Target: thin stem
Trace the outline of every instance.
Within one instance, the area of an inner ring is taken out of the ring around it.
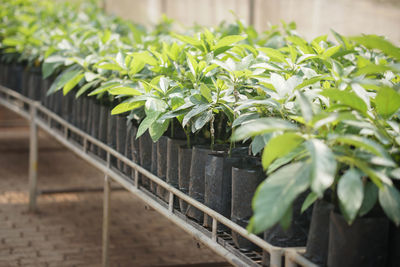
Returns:
[[[211,142],[211,150],[214,150],[215,138],[214,120],[215,118],[216,117],[212,116],[210,124],[210,128]]]

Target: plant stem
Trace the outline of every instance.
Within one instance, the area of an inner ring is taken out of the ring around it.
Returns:
[[[214,150],[215,138],[214,120],[215,118],[213,115],[210,123],[210,127],[211,143],[211,150]]]

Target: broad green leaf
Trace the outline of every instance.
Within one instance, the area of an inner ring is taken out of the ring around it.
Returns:
[[[281,135],[276,136],[270,139],[264,149],[262,157],[262,165],[266,170],[272,162],[276,159],[284,156],[290,152],[305,140],[302,137],[296,133],[288,132]]]
[[[363,202],[360,208],[359,212],[359,216],[363,216],[367,214],[374,206],[376,203],[378,199],[378,190],[377,186],[373,183],[369,181],[369,182],[366,183],[364,187],[364,195]]]
[[[350,225],[356,217],[359,210],[362,204],[364,196],[364,191],[363,184],[361,180],[361,173],[355,169],[351,168],[344,173],[339,179],[338,185],[337,192],[338,197],[345,216],[345,217]]]
[[[117,64],[113,63],[102,63],[104,64],[97,65],[97,68],[101,69],[117,71],[122,71],[123,69],[122,67]]]
[[[249,231],[253,232],[257,234],[262,232],[279,222],[285,214],[289,207],[297,196],[303,192],[309,187],[310,165],[302,162],[297,162],[285,166],[269,176],[265,181],[260,184],[254,196],[252,206],[253,206],[254,214],[248,227]]]
[[[187,62],[191,71],[194,76],[197,76],[198,63],[197,62],[193,56],[189,53],[187,51],[186,55],[187,59]]]
[[[67,69],[67,70],[60,74],[53,83],[49,90],[48,89],[47,95],[49,95],[63,88],[67,82],[68,82],[80,72],[82,71],[78,70],[71,70]]]
[[[153,112],[149,112],[142,122],[139,125],[137,133],[136,138],[138,138],[143,134],[144,134],[149,127],[157,120],[161,113],[162,112],[154,111]]]
[[[230,35],[225,37],[224,37],[219,40],[213,48],[213,50],[215,50],[222,47],[229,46],[233,44],[243,40],[247,38],[246,37],[238,35]]]
[[[400,48],[394,45],[390,42],[379,36],[375,35],[365,35],[361,36],[351,37],[350,39],[359,43],[370,49],[376,49],[380,50],[387,55],[392,57],[396,59],[396,60],[400,60]]]
[[[193,117],[200,114],[205,111],[209,108],[209,105],[205,104],[203,104],[194,108],[187,113],[184,118],[182,122],[182,126],[185,127],[186,125],[192,117]]]
[[[134,88],[126,86],[116,86],[118,87],[113,87],[107,91],[112,95],[129,95],[133,96],[142,95],[142,92]]]
[[[366,66],[359,68],[355,74],[356,76],[363,75],[377,74],[381,74],[387,71],[396,71],[396,69],[389,66],[380,65],[370,64],[366,65]]]
[[[284,120],[275,118],[259,118],[261,119],[256,119],[248,122],[242,125],[236,130],[233,133],[231,139],[233,141],[237,141],[241,140],[258,135],[271,132],[278,131],[295,131],[299,128],[296,125]]]
[[[329,48],[322,53],[322,58],[326,59],[325,60],[331,57],[339,51],[342,47],[341,45],[337,45],[339,46],[334,46]]]
[[[336,172],[336,161],[333,153],[329,147],[322,141],[317,139],[311,139],[306,142],[306,146],[310,154],[311,160],[311,187],[312,191],[316,193],[320,197],[322,197],[325,190],[331,186],[334,181],[334,179]]]
[[[282,229],[286,231],[290,226],[291,224],[293,213],[293,209],[291,205],[290,205],[285,213],[281,219],[280,218],[279,224],[281,225]]]
[[[353,92],[346,91],[342,91],[337,89],[324,89],[321,93],[321,95],[328,97],[332,100],[335,101],[339,102],[339,103],[350,107],[363,113],[366,113],[367,109],[367,106],[365,102]]]
[[[384,147],[380,146],[380,145],[369,138],[364,137],[356,135],[352,135],[349,134],[345,135],[331,135],[328,140],[333,140],[337,142],[357,147],[358,148],[365,150],[374,154],[378,156],[385,156],[386,154]]]
[[[100,87],[88,94],[88,96],[91,96],[99,94],[104,92],[108,90],[113,87],[115,87],[120,85],[120,82],[107,82],[103,84]]]
[[[313,115],[312,104],[309,100],[303,93],[298,91],[297,94],[297,101],[300,107],[300,108],[302,115],[306,122],[310,122],[313,118],[314,114]]]
[[[269,57],[272,61],[279,62],[283,62],[287,63],[284,53],[283,55],[279,50],[267,47],[262,47],[257,49],[262,52]]]
[[[65,95],[70,91],[81,81],[84,76],[84,74],[80,71],[64,85],[63,90],[63,94]]]
[[[169,124],[169,120],[166,120],[162,122],[158,121],[155,121],[149,128],[149,133],[153,141],[154,142],[155,142],[167,131]]]
[[[210,88],[206,85],[202,83],[200,86],[200,91],[203,97],[205,97],[209,103],[212,102],[212,97]]]
[[[117,106],[112,109],[111,114],[114,115],[124,113],[137,108],[143,105],[143,103],[139,102],[124,102],[117,105]]]
[[[400,225],[400,194],[398,190],[393,186],[384,185],[379,191],[379,201],[384,211],[389,218],[398,226]]]
[[[303,144],[297,147],[286,155],[276,159],[270,166],[267,171],[268,175],[272,173],[281,167],[293,161],[298,160],[304,158],[307,154],[307,152]]]
[[[75,98],[76,97],[77,98],[83,94],[93,86],[99,82],[97,81],[93,81],[88,83],[87,83],[80,88],[76,94]]]
[[[314,84],[319,81],[324,80],[328,80],[333,79],[325,75],[321,75],[321,76],[312,77],[312,78],[305,80],[300,84],[295,87],[296,91],[297,89],[301,89],[303,88],[311,85]]]
[[[129,73],[130,75],[134,75],[141,71],[144,68],[145,64],[146,63],[138,58],[134,58],[131,62],[129,66]]]
[[[308,209],[318,198],[318,195],[313,192],[309,193],[302,205],[301,209],[301,213],[302,213]]]
[[[389,118],[390,117],[399,110],[400,106],[400,94],[398,93],[393,89],[389,87],[381,87],[377,94],[375,99],[376,109],[379,115],[380,115],[385,118]]]
[[[204,112],[199,116],[195,119],[194,124],[194,128],[196,131],[202,129],[206,123],[207,123],[212,119],[213,113],[212,115],[212,110],[208,110],[207,112]]]

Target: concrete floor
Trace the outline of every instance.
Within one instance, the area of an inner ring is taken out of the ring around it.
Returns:
[[[28,171],[28,128],[26,122],[4,108],[0,108],[0,267],[15,266],[101,266],[102,192],[70,193],[58,193],[41,195],[38,199],[39,213],[27,213],[28,193],[27,175]],[[156,212],[148,209],[144,203],[127,192],[121,190],[112,192],[112,207],[110,247],[110,258],[111,266],[229,266],[223,259],[202,245]],[[57,143],[41,131],[39,137],[39,190],[61,190],[71,188],[101,188],[103,183],[103,175]]]

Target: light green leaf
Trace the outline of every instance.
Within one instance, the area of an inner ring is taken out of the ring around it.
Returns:
[[[260,184],[254,196],[252,206],[253,206],[254,214],[250,221],[248,228],[250,231],[258,234],[264,231],[279,222],[285,214],[289,207],[297,196],[303,192],[309,187],[310,165],[302,162],[297,162],[285,166],[269,176],[265,181]]]
[[[332,185],[336,171],[336,161],[334,155],[331,150],[323,141],[316,139],[311,139],[306,142],[306,146],[310,154],[311,160],[311,185],[312,191],[316,193],[319,197],[323,196],[324,191]]]
[[[186,125],[192,117],[193,117],[200,114],[209,108],[209,105],[205,104],[203,104],[194,108],[187,113],[184,118],[182,122],[182,126],[185,127]]]
[[[82,71],[78,70],[73,70],[67,69],[67,70],[60,74],[53,83],[49,90],[48,89],[47,95],[49,95],[59,90],[64,87],[66,83],[67,83],[74,77],[79,73]]]
[[[359,210],[362,204],[364,196],[364,191],[363,184],[361,180],[361,173],[356,170],[352,168],[346,171],[340,178],[338,183],[337,194],[343,210],[345,217],[349,224],[353,222],[356,217]]]
[[[398,190],[393,186],[384,185],[384,186],[380,188],[379,193],[379,201],[384,211],[389,218],[398,226],[400,225],[400,194]]]
[[[194,128],[196,131],[199,130],[204,127],[204,125],[210,121],[213,115],[212,110],[208,110],[207,112],[203,112],[199,117],[198,116],[194,122]]]
[[[380,146],[380,145],[369,138],[361,137],[363,136],[353,135],[348,134],[346,135],[331,135],[328,140],[333,140],[337,142],[349,145],[354,146],[372,153],[378,156],[385,156],[386,154],[384,147]]]
[[[114,115],[124,113],[137,108],[143,105],[143,103],[141,102],[124,102],[117,105],[117,106],[112,109],[111,114]]]
[[[272,61],[279,62],[283,62],[287,63],[284,53],[283,55],[279,50],[267,47],[262,47],[257,49],[262,52],[269,57]]]
[[[324,89],[321,93],[321,95],[325,96],[330,98],[331,100],[336,101],[342,104],[350,107],[363,113],[366,113],[367,110],[367,106],[365,102],[353,92],[346,91],[342,91],[338,89]]]
[[[238,35],[230,35],[225,37],[224,37],[219,40],[213,48],[213,50],[215,50],[222,47],[229,46],[233,44],[243,40],[247,38],[246,37]]]
[[[149,133],[154,143],[155,142],[167,131],[167,130],[169,126],[169,120],[166,120],[162,122],[158,121],[155,121],[149,128]]]
[[[393,89],[389,87],[381,87],[377,94],[375,99],[376,109],[378,113],[379,114],[383,117],[385,118],[389,118],[390,117],[399,110],[400,106],[400,94],[398,93]]]
[[[200,91],[203,97],[205,97],[209,103],[212,102],[212,97],[210,88],[206,85],[202,83],[200,86]]]
[[[113,87],[115,87],[121,84],[119,83],[121,82],[107,82],[103,84],[100,87],[88,94],[90,96],[99,94],[104,92],[108,90]]]
[[[84,76],[84,74],[80,71],[64,85],[63,90],[63,94],[65,95],[70,91],[81,81]]]
[[[314,114],[313,115],[312,104],[309,100],[302,92],[298,91],[297,94],[297,101],[300,107],[301,112],[306,122],[310,122],[313,118]]]
[[[142,92],[134,88],[126,86],[116,86],[118,87],[113,87],[107,91],[112,95],[129,95],[133,96],[142,95]]]
[[[231,139],[233,141],[237,141],[241,140],[258,135],[271,132],[278,131],[295,131],[299,128],[296,125],[284,120],[275,118],[259,118],[261,119],[256,119],[245,123],[241,125],[238,129],[233,132]]]
[[[288,132],[281,135],[276,136],[270,139],[264,149],[262,157],[262,165],[266,170],[272,162],[276,159],[284,156],[290,152],[305,140],[302,137],[296,133]]]
[[[380,50],[385,53],[385,54],[394,58],[397,60],[400,60],[400,48],[394,45],[390,42],[379,36],[375,35],[365,35],[361,36],[351,37],[350,39],[359,43],[370,49],[376,49]]]

